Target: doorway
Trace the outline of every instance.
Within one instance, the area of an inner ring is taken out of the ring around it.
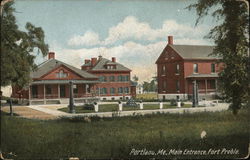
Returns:
[[[66,89],[65,85],[60,85],[60,98],[65,98],[66,96]]]

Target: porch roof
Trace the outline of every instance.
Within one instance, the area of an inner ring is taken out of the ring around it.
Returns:
[[[186,77],[187,78],[218,78],[219,77],[217,73],[213,73],[211,74],[192,74]]]
[[[34,81],[30,83],[33,84],[69,84],[70,81],[72,81],[74,85],[75,84],[90,84],[99,83],[99,81],[95,81],[83,80],[40,80],[38,81]]]

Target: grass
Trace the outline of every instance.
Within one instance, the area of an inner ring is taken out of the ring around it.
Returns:
[[[118,111],[118,104],[103,104],[99,105],[99,112],[111,112]],[[96,112],[93,110],[88,110],[83,108],[83,106],[76,106],[75,109],[76,113],[91,113]],[[150,110],[159,109],[159,104],[144,104],[143,109],[144,110]],[[127,107],[123,107],[123,111],[127,111],[140,110],[139,106],[135,107],[133,107],[125,106]],[[165,109],[178,108],[175,106],[171,106],[168,104],[164,104],[163,107],[163,109]],[[67,107],[63,108],[57,109],[64,112],[69,112],[69,109]],[[191,104],[186,104],[181,108],[187,108],[192,107]]]
[[[205,158],[212,159],[217,158],[221,159],[225,158],[229,159],[247,156],[248,151],[249,139],[249,111],[243,108],[236,117],[229,111],[211,113],[207,112],[201,113],[178,115],[180,114],[157,114],[144,116],[103,118],[99,118],[95,117],[88,121],[84,121],[85,118],[64,119],[43,121],[39,120],[31,120],[18,117],[11,117],[5,114],[1,113],[1,150],[5,158],[20,159],[54,159],[74,157],[95,159],[100,158],[104,159],[111,158],[137,158],[146,159],[154,157],[157,158],[185,158],[197,159]],[[208,151],[210,148],[215,149],[235,149],[239,150],[239,154],[192,155],[175,155],[141,156],[131,155],[131,150],[135,149],[142,150],[144,149],[156,151],[160,149],[170,150],[171,149],[179,149],[184,151],[185,149],[200,150],[204,150]],[[206,138],[201,140],[200,135],[204,129],[207,133]]]

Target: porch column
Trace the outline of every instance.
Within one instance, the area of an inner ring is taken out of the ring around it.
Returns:
[[[44,94],[43,92],[44,103],[45,105],[45,92],[46,92],[45,88],[45,84],[44,83],[43,88],[44,92],[43,90]]]
[[[58,99],[60,99],[60,84],[58,84]]]
[[[205,79],[205,94],[207,94],[207,79]]]
[[[217,79],[215,79],[215,92],[217,95]]]

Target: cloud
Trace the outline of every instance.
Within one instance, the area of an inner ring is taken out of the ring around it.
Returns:
[[[78,46],[80,45],[91,46],[95,45],[100,44],[99,35],[96,33],[91,31],[87,31],[83,36],[77,35],[76,35],[69,39],[68,44],[72,46]]]
[[[167,20],[163,22],[161,27],[154,29],[146,22],[140,22],[136,17],[132,16],[126,16],[124,20],[116,25],[109,28],[108,32],[108,36],[103,40],[99,40],[99,34],[94,32],[87,31],[83,36],[73,36],[68,42],[69,45],[78,46],[76,45],[89,46],[100,45],[104,46],[111,45],[115,44],[116,42],[123,41],[134,40],[141,41],[154,42],[158,40],[167,39],[167,35],[172,35],[177,38],[181,38],[186,37],[194,39],[201,39],[208,30],[208,27],[203,25],[201,26],[193,27],[188,24],[180,24],[173,20]]]

